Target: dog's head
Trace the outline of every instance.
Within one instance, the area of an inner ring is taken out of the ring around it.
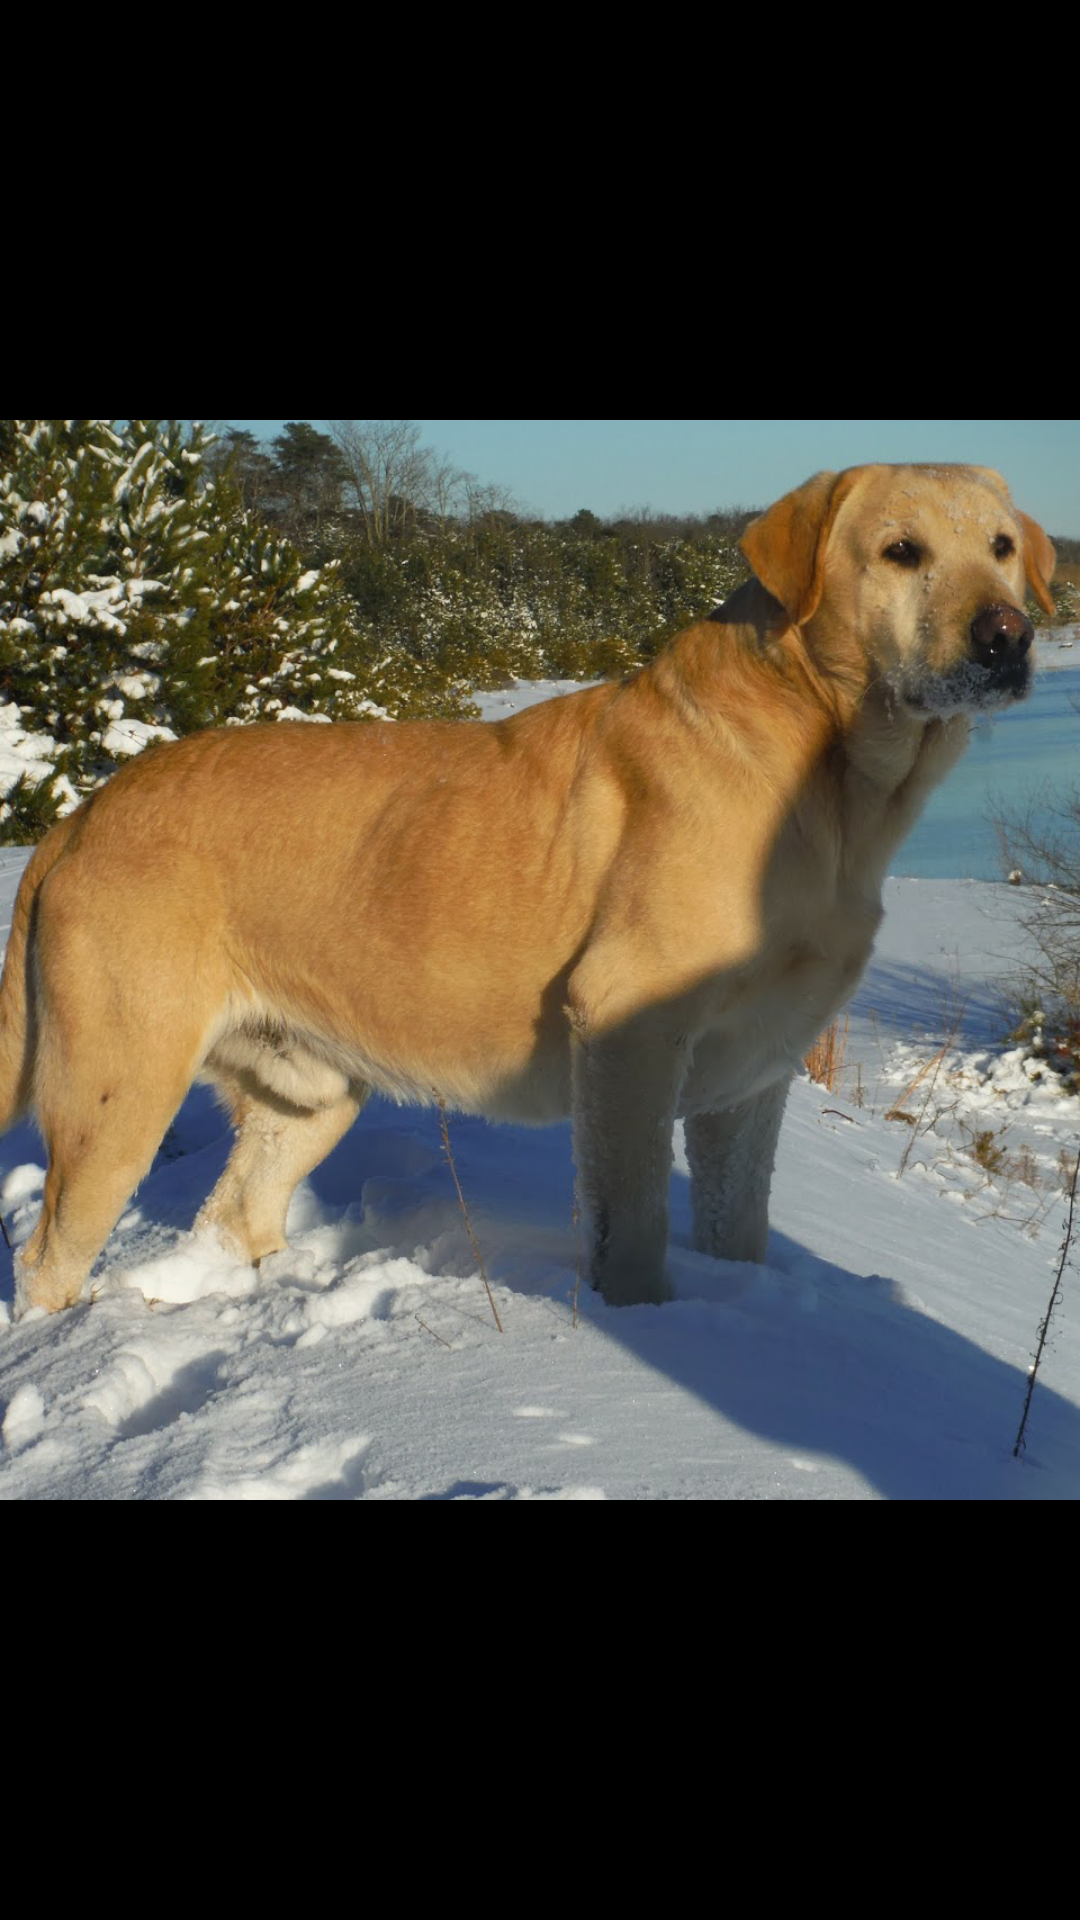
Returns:
[[[1040,526],[1013,506],[1004,479],[988,467],[924,465],[872,466],[819,474],[752,521],[740,545],[758,579],[812,643],[817,632],[832,653],[862,649],[870,680],[884,680],[909,711],[923,714],[994,709],[1024,697],[1031,683],[1033,628],[1024,611],[1025,581],[1044,612],[1055,611],[1048,587],[1055,563],[1054,549]]]

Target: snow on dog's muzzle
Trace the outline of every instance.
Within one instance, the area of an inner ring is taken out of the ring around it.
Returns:
[[[1027,696],[1032,684],[1032,643],[1035,631],[1024,613],[1010,604],[998,603],[982,608],[970,621],[965,655],[944,673],[925,662],[902,673],[895,683],[904,702],[917,712],[943,717],[964,712],[975,715],[1007,707]]]

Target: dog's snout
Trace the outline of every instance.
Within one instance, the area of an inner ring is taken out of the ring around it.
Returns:
[[[1014,668],[1024,661],[1034,637],[1034,629],[1024,613],[1015,607],[1004,603],[984,607],[971,622],[970,632],[973,651],[980,664],[994,670],[1004,670]]]

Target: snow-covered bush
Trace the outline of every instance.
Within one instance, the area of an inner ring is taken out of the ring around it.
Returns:
[[[1006,865],[1026,889],[1026,903],[1020,919],[1029,937],[1028,957],[1018,996],[1018,1019],[1012,1036],[1041,1073],[1053,1074],[1067,1091],[1080,1094],[1080,788],[1040,793],[1038,803],[999,812],[995,820]]]
[[[412,664],[401,664],[405,693],[395,683],[395,650],[384,648],[378,661],[353,623],[336,565],[310,569],[292,545],[245,510],[227,475],[207,480],[203,468],[209,438],[201,427],[173,421],[0,421],[0,840],[31,840],[134,751],[201,726],[271,717],[286,708],[325,716],[395,710],[406,703]]]

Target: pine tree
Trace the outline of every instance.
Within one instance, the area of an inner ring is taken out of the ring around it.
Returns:
[[[0,839],[31,840],[130,755],[157,740],[213,723],[238,723],[288,712],[342,717],[384,710],[367,683],[385,688],[391,714],[409,703],[410,665],[396,675],[397,656],[380,659],[353,619],[335,567],[307,568],[296,549],[247,510],[227,473],[215,478],[204,471],[209,439],[201,426],[169,421],[12,421],[0,423],[0,788]]]
[[[349,472],[340,450],[330,436],[315,429],[309,422],[289,422],[273,441],[279,503],[275,516],[285,532],[309,551],[314,547],[321,551],[328,532],[332,534],[342,511],[343,493],[349,482]]]

